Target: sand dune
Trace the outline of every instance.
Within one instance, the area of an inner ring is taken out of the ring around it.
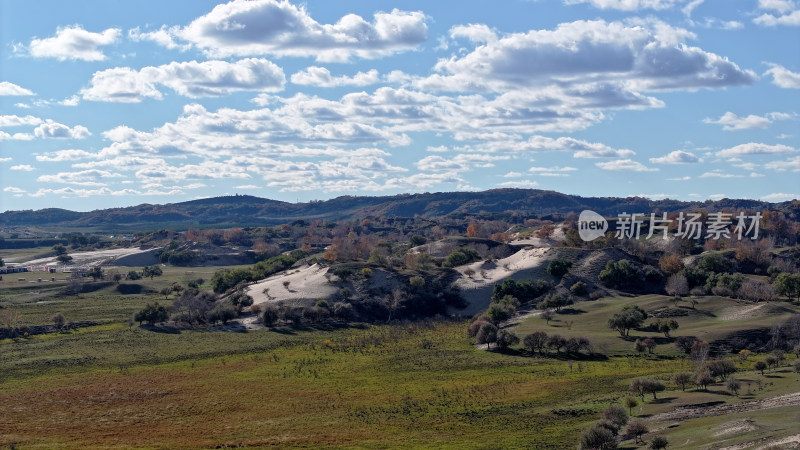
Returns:
[[[281,272],[248,287],[246,293],[253,297],[255,304],[286,301],[293,302],[312,299],[325,299],[337,293],[338,288],[327,281],[325,275],[328,269],[317,264]],[[264,289],[268,289],[268,294],[264,293]],[[288,288],[283,285],[288,281]]]

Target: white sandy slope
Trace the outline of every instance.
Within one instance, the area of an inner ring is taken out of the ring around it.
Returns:
[[[547,256],[551,248],[525,248],[506,258],[500,259],[495,262],[482,261],[454,268],[462,275],[453,284],[460,288],[462,297],[466,300],[468,306],[462,310],[453,309],[451,312],[463,315],[473,315],[486,310],[490,302],[494,284],[510,277],[516,280],[530,279],[535,272],[544,270],[545,263],[551,259]],[[471,269],[476,272],[471,278],[464,274],[467,269]]]
[[[325,276],[328,269],[317,264],[306,266],[281,272],[251,285],[246,289],[246,293],[254,298],[254,304],[281,302],[298,302],[302,300],[317,299],[326,299],[338,291],[336,286],[328,282]],[[288,289],[283,285],[287,280],[289,284]],[[269,289],[268,295],[263,293],[264,289]]]
[[[74,260],[65,267],[74,268],[89,268],[97,266],[126,265],[134,266],[151,264],[159,261],[151,254],[157,250],[152,248],[143,249],[135,248],[119,248],[93,251],[68,253]],[[41,258],[27,261],[23,258],[6,261],[8,262],[18,262],[24,266],[32,266],[39,269],[44,266],[63,266],[63,264],[58,263],[56,257]]]

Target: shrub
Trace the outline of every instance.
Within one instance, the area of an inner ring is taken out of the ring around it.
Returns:
[[[548,265],[546,269],[547,273],[557,278],[563,277],[569,270],[572,265],[572,262],[567,260],[561,259],[556,259],[551,261]]]
[[[513,307],[514,306],[507,303],[494,303],[490,305],[487,311],[487,316],[489,317],[490,321],[496,324],[507,320],[513,316],[517,309]]]
[[[129,271],[126,277],[129,280],[137,280],[141,279],[141,275],[136,271],[133,270]]]
[[[496,342],[497,338],[497,327],[490,323],[483,323],[480,327],[476,335],[476,344],[486,344],[489,350],[491,343]]]
[[[510,295],[520,300],[520,302],[525,303],[538,297],[544,294],[552,288],[552,284],[544,280],[528,281],[517,281],[508,277],[501,283],[494,284],[492,299],[499,299]]]
[[[370,268],[363,268],[361,271],[362,276],[366,278],[370,278],[372,275],[372,269]]]
[[[425,279],[420,276],[414,276],[409,279],[409,284],[414,287],[416,288],[420,288],[424,286],[425,284]]]
[[[679,274],[674,274],[669,277],[665,286],[665,290],[668,295],[679,297],[685,296],[689,294],[689,287],[687,279],[685,275]]]
[[[574,295],[581,296],[585,295],[588,291],[588,289],[586,283],[582,281],[579,281],[575,283],[570,287],[570,290]]]
[[[532,352],[537,351],[541,353],[545,346],[547,341],[548,337],[546,333],[541,331],[537,331],[532,333],[525,336],[523,340],[523,345],[527,348]]]
[[[420,245],[424,245],[427,241],[427,240],[424,236],[418,235],[413,235],[409,240],[411,247],[415,247]]]
[[[355,316],[352,304],[341,302],[336,302],[333,306],[333,313],[336,318],[343,320],[352,320]]]
[[[442,267],[455,267],[481,260],[480,255],[474,250],[467,248],[458,247],[454,249],[442,263]]]
[[[628,414],[622,406],[617,405],[613,405],[601,412],[601,418],[610,422],[618,429],[622,428],[622,427],[628,423]]]
[[[63,314],[59,312],[55,315],[51,319],[53,323],[57,330],[61,330],[65,325],[66,324],[66,320]]]
[[[613,287],[635,287],[641,285],[645,278],[643,272],[630,261],[625,258],[616,262],[612,261],[608,261],[604,270],[600,272],[599,279],[608,286]]]
[[[662,450],[668,447],[669,443],[666,437],[659,435],[657,435],[652,438],[648,447],[651,450]]]
[[[685,391],[686,387],[693,382],[694,376],[689,372],[679,372],[674,375],[672,379],[674,384],[681,387],[682,391]]]
[[[513,333],[505,330],[501,330],[497,332],[496,339],[496,344],[500,349],[506,349],[511,346],[517,344],[521,340]]]
[[[631,422],[628,426],[626,430],[626,434],[633,436],[635,443],[639,443],[641,436],[647,433],[648,429],[646,425],[643,421],[638,420]]]
[[[564,296],[560,294],[551,295],[539,304],[539,307],[543,309],[554,309],[558,312],[564,307],[570,305],[574,303],[570,297]]]
[[[142,324],[142,322],[146,322],[152,325],[156,323],[166,321],[169,316],[167,309],[157,303],[148,304],[145,308],[134,315],[134,320]]]
[[[613,450],[618,448],[617,439],[613,432],[607,428],[596,424],[582,432],[579,439],[578,450]]]
[[[212,309],[207,313],[207,321],[213,324],[221,321],[225,324],[230,320],[236,317],[236,311],[231,303],[227,301],[224,301],[219,303]]]
[[[673,275],[679,273],[683,268],[683,264],[680,257],[675,254],[671,254],[665,256],[659,260],[659,266],[664,273],[668,275]]]
[[[630,329],[640,327],[647,316],[646,312],[637,305],[628,305],[623,308],[621,312],[615,314],[609,319],[608,323],[609,327],[616,330],[624,337],[629,335]]]

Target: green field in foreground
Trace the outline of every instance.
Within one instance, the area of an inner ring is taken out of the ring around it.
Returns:
[[[607,298],[574,306],[583,312],[560,315],[549,326],[540,318],[530,318],[514,329],[521,336],[538,326],[565,335],[587,335],[610,355],[568,360],[562,355],[531,356],[517,348],[505,353],[477,349],[466,337],[466,321],[452,320],[272,331],[231,332],[216,328],[179,331],[140,328],[126,324],[131,312],[148,301],[165,297],[150,293],[119,295],[114,284],[74,297],[50,292],[35,294],[59,304],[69,320],[90,320],[101,324],[76,330],[0,341],[0,446],[18,444],[20,448],[152,447],[163,448],[235,446],[436,447],[461,448],[512,447],[574,449],[581,431],[598,418],[601,410],[624,399],[630,380],[641,375],[665,381],[668,390],[634,409],[634,414],[649,421],[650,428],[667,437],[675,448],[702,448],[706,445],[746,443],[760,439],[773,440],[800,433],[792,426],[800,421],[797,405],[698,418],[659,420],[658,415],[682,406],[710,402],[742,404],[800,391],[800,379],[786,367],[761,375],[750,370],[758,355],[739,365],[736,377],[749,384],[735,397],[717,383],[707,391],[680,391],[668,381],[674,372],[693,368],[668,342],[658,346],[655,355],[633,355],[631,344],[603,325],[611,313],[634,301],[650,309],[670,300],[661,296]],[[787,312],[745,315],[754,305],[708,296],[696,307],[705,313],[687,316],[673,335],[691,334],[707,339],[739,328],[756,327],[782,319]],[[55,306],[30,300],[32,287],[0,289],[0,305],[21,309],[30,323],[46,323]],[[197,275],[173,268],[160,278],[138,282],[150,290]],[[621,447],[636,448],[629,439]],[[569,330],[564,321],[573,321]]]

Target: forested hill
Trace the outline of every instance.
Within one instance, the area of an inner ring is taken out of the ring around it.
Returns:
[[[608,216],[614,216],[623,212],[676,212],[700,209],[709,212],[724,210],[763,210],[768,209],[781,211],[791,220],[800,222],[800,202],[769,203],[760,201],[723,199],[718,201],[684,202],[669,199],[655,201],[640,197],[612,198],[584,197],[564,194],[553,191],[518,189],[496,189],[480,192],[458,192],[411,194],[377,197],[363,197],[345,196],[329,200],[304,203],[290,203],[243,195],[218,197],[160,205],[142,204],[137,206],[81,212],[52,208],[40,210],[8,211],[0,214],[0,226],[47,226],[121,228],[129,227],[174,228],[213,226],[242,226],[273,225],[299,220],[325,219],[330,220],[358,219],[371,216],[400,217],[424,216],[429,217],[461,217],[465,215],[490,215],[499,219],[557,216],[589,209]]]

